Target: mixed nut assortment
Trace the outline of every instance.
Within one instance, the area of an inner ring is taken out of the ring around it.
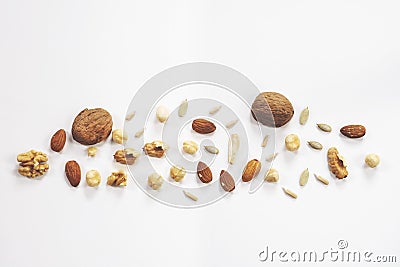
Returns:
[[[113,121],[109,112],[101,108],[94,109],[85,109],[76,116],[73,122],[71,131],[73,140],[83,145],[88,146],[87,151],[88,156],[95,157],[98,149],[95,145],[105,140],[111,135],[114,143],[123,144],[129,136],[120,129],[112,129]],[[256,97],[251,108],[251,114],[255,120],[268,127],[278,128],[283,126],[291,120],[294,114],[292,103],[283,95],[275,92],[263,92]],[[30,178],[34,178],[43,175],[49,170],[48,157],[45,153],[33,150],[17,155],[19,165],[18,172],[22,175]],[[343,179],[348,176],[347,163],[335,147],[330,147],[327,152],[327,161],[330,172],[338,179]],[[116,151],[113,157],[116,162],[127,165],[132,165],[140,157],[141,153],[132,148],[124,148]],[[81,183],[81,168],[77,161],[71,160],[65,163],[65,174],[71,186],[76,187]],[[163,158],[168,148],[160,139],[144,144],[142,149],[145,155],[150,157]],[[201,135],[211,134],[216,131],[217,127],[212,121],[202,118],[197,118],[192,121],[192,130]],[[249,182],[260,174],[261,166],[260,159],[252,159],[245,166],[242,173],[242,182]],[[63,129],[59,129],[52,137],[50,141],[50,148],[55,152],[62,152],[67,140],[67,132]],[[366,133],[366,128],[362,125],[346,125],[339,130],[342,135],[349,138],[362,138]],[[240,139],[238,134],[231,134],[228,149],[228,164],[234,164],[240,145]],[[200,160],[197,164],[197,176],[202,183],[210,183],[213,179],[213,174],[210,167]],[[127,186],[127,174],[123,171],[114,171],[107,177],[107,185],[114,186]],[[219,180],[221,188],[227,192],[232,192],[235,188],[235,180],[227,170],[221,170]],[[288,151],[295,152],[300,148],[300,137],[296,134],[288,134],[285,139],[285,146]],[[157,173],[153,173],[148,176],[147,182],[150,189],[158,190],[162,187],[164,180],[163,176]],[[101,174],[96,170],[89,170],[86,174],[86,182],[88,186],[93,187],[99,186],[101,182]],[[183,166],[171,166],[169,176],[176,182],[181,182],[187,174]],[[195,141],[187,140],[182,143],[182,149],[185,153],[193,155],[198,152],[199,146]],[[167,107],[159,106],[156,110],[157,120],[161,123],[167,123],[170,113]],[[264,180],[269,183],[277,183],[280,175],[276,169],[271,168],[264,175]],[[365,164],[374,169],[380,162],[379,156],[375,154],[370,154],[365,157]],[[306,125],[310,112],[308,106],[300,112],[299,125]],[[307,167],[300,175],[299,185],[304,186],[308,183],[310,172]],[[185,98],[181,103],[178,110],[178,116],[183,117],[188,111],[188,102]],[[323,145],[317,141],[306,141],[311,148],[317,150],[323,150]],[[322,131],[328,133],[332,131],[332,127],[324,123],[318,123],[317,127]],[[204,146],[205,151],[215,155],[219,155],[219,149],[214,146]],[[329,181],[321,176],[314,173],[316,180],[328,186]],[[297,198],[297,194],[286,188],[282,188],[287,195],[293,198]],[[227,123],[224,127],[233,128],[238,121],[238,118]],[[183,191],[184,195],[197,202],[198,198],[189,192]],[[269,136],[265,135],[261,144],[262,149],[268,145]],[[221,106],[215,106],[209,112],[210,116],[220,111]],[[138,138],[143,135],[144,129],[135,132],[134,137]],[[126,115],[126,121],[134,119],[135,112]],[[275,153],[265,159],[270,162],[279,154]]]

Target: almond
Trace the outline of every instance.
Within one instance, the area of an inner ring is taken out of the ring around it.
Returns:
[[[348,125],[341,128],[340,131],[344,136],[351,138],[358,138],[363,137],[366,133],[366,128],[362,125]]]
[[[51,149],[56,152],[60,152],[64,147],[66,142],[66,133],[64,129],[59,129],[52,137],[50,143]]]
[[[81,170],[79,164],[75,161],[71,160],[73,161],[68,161],[65,166],[65,170],[66,176],[73,187],[77,187],[79,185],[81,178]]]
[[[213,177],[212,178],[212,173],[209,167],[204,162],[200,161],[199,160],[197,167],[197,174],[199,178],[203,183],[207,183],[211,182]]]
[[[196,132],[202,134],[208,134],[214,132],[216,129],[216,127],[214,123],[205,119],[195,119],[192,123],[192,129]]]
[[[261,163],[260,161],[256,159],[251,159],[247,164],[243,172],[242,177],[242,181],[244,182],[248,182],[258,175],[261,169]]]
[[[224,170],[222,170],[220,174],[220,184],[223,189],[228,192],[230,192],[234,190],[235,188],[235,182],[231,174],[228,172]]]

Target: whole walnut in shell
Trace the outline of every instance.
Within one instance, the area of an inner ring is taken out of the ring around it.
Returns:
[[[290,121],[294,114],[294,110],[292,105],[290,101],[283,95],[279,93],[275,92],[263,92],[258,95],[255,99],[252,105],[252,114],[254,119],[266,126],[271,127],[280,127],[284,125]]]
[[[97,108],[93,109],[85,109],[78,114],[74,120],[72,127],[72,135],[74,140],[84,145],[93,145],[103,141],[110,135],[112,128],[113,123],[112,118],[109,112],[101,108]]]

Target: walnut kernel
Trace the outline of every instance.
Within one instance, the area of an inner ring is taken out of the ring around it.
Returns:
[[[171,178],[177,182],[179,182],[183,179],[186,174],[186,169],[185,171],[184,167],[178,166],[172,166],[170,169],[170,174]]]
[[[48,170],[49,169],[49,165],[47,164],[48,158],[46,154],[45,153],[33,150],[27,151],[29,152],[19,154],[17,157],[17,161],[20,162],[20,167],[18,168],[18,172],[22,175],[29,178],[33,178],[44,175]]]
[[[127,176],[125,172],[123,171],[119,171],[115,172],[111,172],[113,173],[108,177],[107,182],[108,185],[113,186],[126,186],[127,182]]]
[[[117,143],[119,144],[123,144],[127,139],[127,135],[125,134],[124,133],[122,129],[117,129],[113,131],[112,132],[112,140]]]
[[[93,157],[96,156],[98,150],[97,147],[92,146],[87,148],[87,153],[89,157]]]

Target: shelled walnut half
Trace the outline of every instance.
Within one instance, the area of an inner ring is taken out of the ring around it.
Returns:
[[[140,153],[134,149],[130,148],[127,148],[123,150],[117,150],[114,155],[114,159],[118,162],[122,164],[133,165],[138,157],[140,156]]]
[[[342,179],[347,177],[348,173],[347,169],[347,165],[343,157],[344,156],[339,155],[337,148],[333,147],[329,148],[329,149],[327,153],[329,169],[338,179]]]
[[[47,164],[48,158],[46,154],[45,153],[33,150],[31,150],[25,153],[22,153],[17,156],[17,160],[20,164],[19,165],[18,172],[22,175],[29,178],[33,178],[44,175],[48,170],[49,169],[49,165]]]
[[[153,157],[159,158],[163,157],[165,153],[168,148],[168,146],[161,141],[154,141],[150,143],[146,143],[143,149],[146,155]]]
[[[116,172],[112,172],[112,174],[108,177],[107,181],[107,185],[114,186],[126,186],[127,184],[127,174],[123,171],[118,171]]]

